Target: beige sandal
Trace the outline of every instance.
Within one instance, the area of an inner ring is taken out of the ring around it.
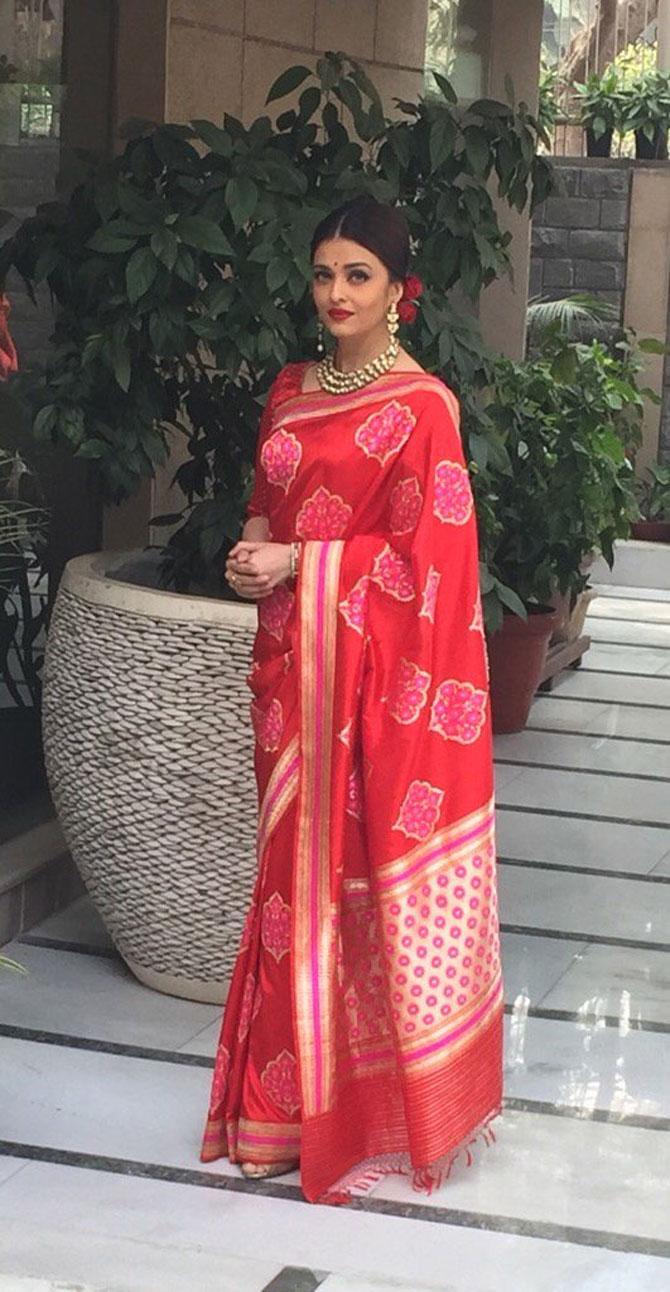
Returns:
[[[246,1178],[253,1179],[265,1179],[289,1173],[297,1169],[299,1165],[298,1159],[292,1161],[280,1162],[273,1164],[259,1164],[247,1162],[241,1164],[241,1171]]]

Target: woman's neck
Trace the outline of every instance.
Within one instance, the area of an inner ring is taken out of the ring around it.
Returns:
[[[343,372],[350,372],[361,368],[387,350],[390,343],[390,337],[387,328],[383,327],[377,331],[361,338],[342,338],[338,341],[335,353],[335,362],[338,369]]]

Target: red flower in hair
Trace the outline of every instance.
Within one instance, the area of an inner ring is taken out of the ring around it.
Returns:
[[[420,279],[414,275],[409,275],[405,280],[404,284],[403,299],[409,299],[413,300],[419,298],[423,292],[423,285]]]
[[[414,275],[408,275],[404,281],[402,296],[398,305],[398,315],[400,320],[404,323],[413,323],[417,316],[417,308],[413,301],[420,297],[423,291],[423,285],[420,279]]]
[[[417,316],[417,307],[409,300],[402,298],[397,306],[398,316],[401,322],[406,323],[413,323]]]

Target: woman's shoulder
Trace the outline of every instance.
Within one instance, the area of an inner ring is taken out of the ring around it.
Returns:
[[[283,402],[287,399],[301,392],[306,369],[309,365],[309,361],[288,362],[278,373],[271,385],[268,398],[273,405]]]
[[[408,381],[408,393],[412,393],[417,403],[428,411],[437,410],[441,407],[458,425],[459,419],[459,401],[455,393],[441,378],[417,365],[415,368],[405,370]]]

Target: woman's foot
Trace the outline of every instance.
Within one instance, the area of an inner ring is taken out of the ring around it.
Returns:
[[[241,1163],[241,1171],[246,1178],[255,1179],[263,1179],[277,1176],[289,1173],[297,1169],[299,1163],[298,1160],[279,1162],[272,1164],[260,1164],[249,1162]]]

